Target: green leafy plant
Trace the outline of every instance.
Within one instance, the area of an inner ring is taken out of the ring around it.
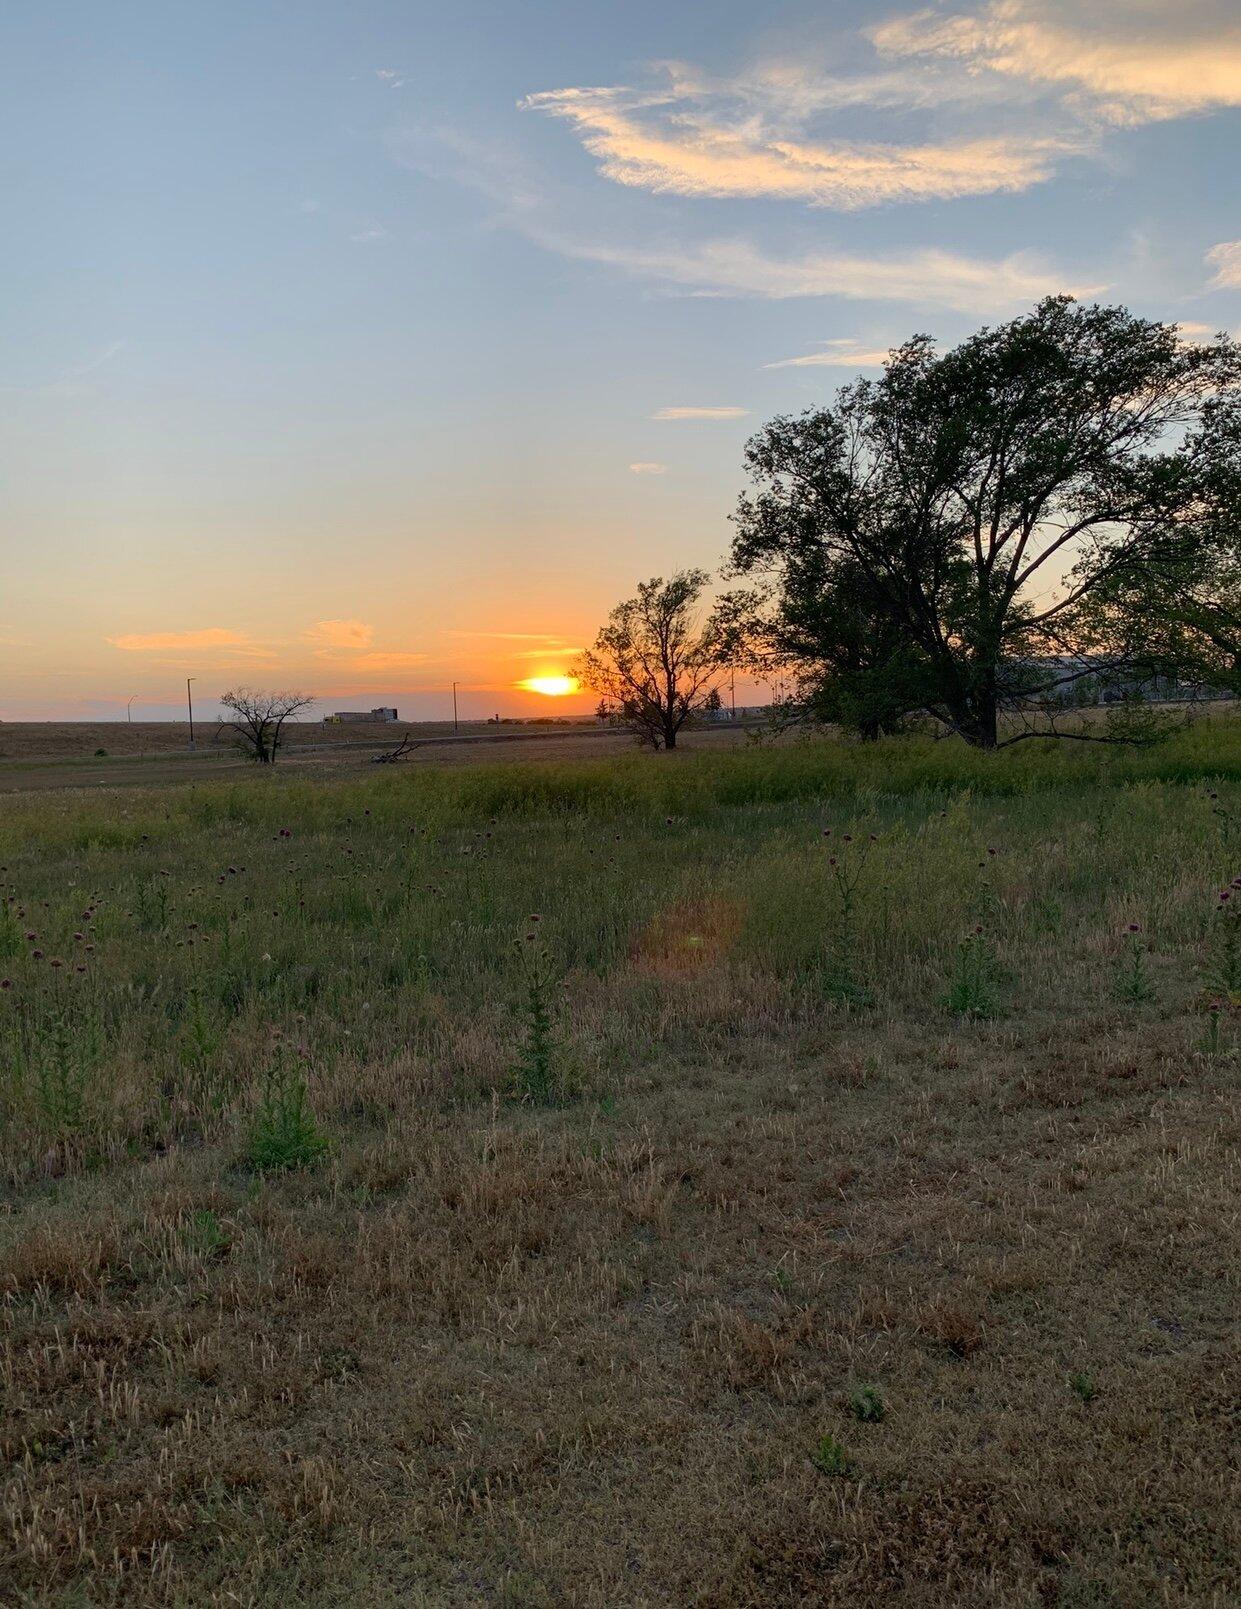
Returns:
[[[0,959],[18,955],[23,948],[22,929],[10,900],[0,901]]]
[[[870,1385],[861,1385],[850,1393],[849,1406],[856,1419],[864,1423],[878,1423],[883,1421],[886,1416],[886,1406],[877,1387]]]
[[[89,1037],[76,1032],[68,1015],[56,1016],[36,1052],[34,1063],[34,1091],[36,1106],[45,1127],[57,1137],[77,1132],[84,1126],[88,1091],[93,1060]]]
[[[1205,990],[1213,997],[1232,1007],[1241,1006],[1241,902],[1241,878],[1219,893],[1211,938],[1210,959],[1202,974]]]
[[[260,1173],[292,1170],[312,1165],[328,1150],[330,1142],[321,1130],[308,1102],[304,1079],[294,1070],[285,1068],[268,1076],[263,1096],[251,1118],[247,1134],[246,1157],[251,1169]]]
[[[942,1007],[958,1016],[986,1019],[998,1015],[1000,1007],[996,983],[998,970],[994,954],[980,925],[958,945],[954,968],[947,989],[941,997]]]
[[[1131,922],[1125,932],[1122,956],[1118,965],[1114,985],[1114,993],[1118,999],[1131,1004],[1145,1004],[1156,998],[1146,961],[1146,951],[1140,926]]]
[[[195,980],[188,989],[179,1050],[181,1062],[186,1074],[191,1096],[198,1102],[214,1100],[214,1104],[219,1105],[218,1095],[213,1095],[217,1057],[223,1038],[223,1030],[209,1010],[199,984]]]
[[[1084,1404],[1091,1402],[1098,1394],[1096,1385],[1092,1376],[1087,1371],[1076,1371],[1069,1375],[1069,1386]]]
[[[852,1460],[844,1447],[829,1433],[821,1436],[815,1450],[811,1455],[811,1462],[822,1474],[832,1477],[845,1477],[852,1471]]]
[[[827,867],[837,909],[833,935],[822,956],[817,970],[819,987],[825,996],[843,1005],[864,1006],[874,1003],[874,993],[858,978],[855,960],[856,947],[855,914],[858,889],[875,836],[861,837],[847,831],[835,836],[830,828],[822,833],[829,846]]]
[[[167,924],[169,912],[169,899],[168,888],[162,880],[154,879],[147,882],[139,882],[136,886],[134,902],[134,918],[141,929],[149,931],[163,930]]]
[[[204,1258],[211,1258],[225,1255],[231,1247],[231,1238],[213,1211],[205,1209],[194,1213],[184,1232],[185,1241]]]
[[[516,946],[522,983],[522,1034],[512,1072],[517,1098],[535,1105],[557,1105],[570,1098],[574,1092],[558,1022],[555,993],[556,981],[550,957],[538,926],[541,918],[532,915],[529,929]]]

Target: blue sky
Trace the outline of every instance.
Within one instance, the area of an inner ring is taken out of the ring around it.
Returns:
[[[438,712],[455,677],[471,710],[534,710],[516,680],[559,671],[638,577],[722,559],[746,436],[771,414],[814,405],[915,329],[949,342],[1064,288],[1183,322],[1192,335],[1241,323],[1241,18],[1223,2],[1009,0],[921,9],[915,5],[553,4],[64,4],[51,0],[0,23],[6,241],[3,260],[1,716],[66,717],[165,711],[190,673],[204,698],[236,681],[310,686],[332,702],[396,702],[410,714]]]

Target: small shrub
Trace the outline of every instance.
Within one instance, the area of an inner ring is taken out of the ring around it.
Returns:
[[[844,1447],[828,1433],[820,1437],[815,1451],[811,1456],[811,1464],[822,1473],[830,1477],[845,1477],[852,1471],[852,1460]]]
[[[850,1393],[849,1406],[856,1419],[864,1423],[881,1423],[886,1415],[886,1406],[878,1389],[870,1385],[862,1385]]]
[[[1069,1384],[1074,1393],[1078,1396],[1083,1403],[1090,1403],[1097,1395],[1097,1388],[1091,1375],[1084,1371],[1076,1371],[1069,1376]]]
[[[255,1172],[286,1171],[311,1165],[328,1149],[330,1142],[320,1129],[308,1103],[305,1083],[299,1074],[287,1071],[269,1078],[263,1097],[250,1120],[245,1157]]]

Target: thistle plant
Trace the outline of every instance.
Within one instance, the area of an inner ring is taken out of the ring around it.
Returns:
[[[539,927],[541,916],[529,916],[527,932],[516,943],[522,994],[522,1034],[512,1072],[517,1098],[536,1105],[555,1105],[568,1098],[571,1093],[562,1037],[557,1020],[556,979],[550,956]]]
[[[1155,998],[1155,991],[1149,975],[1141,926],[1131,922],[1124,931],[1122,955],[1117,967],[1114,989],[1117,999],[1134,1005],[1147,1003]]]
[[[92,1062],[86,1037],[75,1034],[67,1014],[59,1013],[54,1018],[36,1053],[34,1064],[34,1094],[37,1108],[48,1131],[59,1139],[83,1128]]]
[[[867,1005],[873,1000],[872,991],[858,979],[855,964],[855,917],[857,893],[871,848],[878,840],[873,833],[863,840],[848,832],[833,836],[832,829],[822,831],[831,851],[827,858],[829,882],[834,891],[837,914],[833,937],[827,943],[821,964],[821,978],[825,994],[846,1005]]]
[[[308,1101],[305,1082],[300,1073],[286,1065],[268,1073],[262,1097],[251,1118],[247,1134],[246,1155],[248,1163],[255,1172],[276,1172],[305,1167],[318,1160],[329,1147],[329,1139],[320,1129]]]
[[[1203,986],[1198,998],[1207,1015],[1207,1025],[1200,1047],[1207,1055],[1218,1055],[1223,1048],[1222,1023],[1241,1009],[1241,903],[1241,876],[1219,892],[1212,926],[1209,960],[1201,975]]]
[[[195,979],[187,993],[180,1049],[181,1062],[186,1073],[191,1095],[195,1101],[206,1101],[213,1093],[216,1058],[223,1038],[222,1029],[209,1010],[199,983]],[[219,1095],[215,1092],[213,1104],[220,1105]]]
[[[1205,990],[1229,1010],[1241,1007],[1241,902],[1241,877],[1237,877],[1227,888],[1219,891],[1213,925],[1211,956],[1203,975]]]
[[[999,1001],[996,986],[998,967],[991,947],[980,924],[958,944],[954,968],[947,988],[941,999],[942,1006],[955,1015],[983,1019],[994,1017],[999,1013]]]

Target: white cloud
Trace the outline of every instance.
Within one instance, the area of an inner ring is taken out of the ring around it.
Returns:
[[[359,243],[372,242],[388,238],[388,232],[386,228],[377,225],[368,227],[350,235],[350,240]]]
[[[315,622],[303,635],[305,639],[330,649],[358,649],[370,646],[374,638],[374,630],[371,625],[353,618],[341,619],[328,619]]]
[[[764,365],[768,369],[773,369],[827,366],[849,368],[883,366],[888,360],[889,352],[885,350],[860,348],[855,341],[846,338],[825,341],[821,343],[823,350],[805,355],[781,360]]]
[[[637,91],[622,87],[564,89],[532,95],[521,104],[569,123],[588,151],[599,159],[599,172],[616,183],[660,193],[691,197],[759,197],[792,199],[846,211],[882,203],[953,198],[1025,189],[1050,177],[1056,157],[1077,146],[1062,135],[1041,138],[997,136],[907,145],[809,138],[801,131],[797,109],[770,97],[756,110],[754,85],[703,82],[680,74],[663,90]],[[812,96],[803,96],[802,115]]]
[[[1216,288],[1241,288],[1241,240],[1217,243],[1205,253],[1205,261],[1216,270],[1210,285]]]
[[[544,233],[537,236],[543,244],[576,257],[605,264],[701,295],[773,299],[813,297],[903,301],[926,306],[944,306],[974,314],[1005,311],[1062,290],[1091,295],[1105,288],[1101,284],[1074,285],[1035,256],[1022,252],[997,260],[975,259],[936,247],[866,258],[842,252],[825,252],[794,258],[774,258],[745,239],[718,240],[690,247],[612,247]]]
[[[746,416],[749,410],[733,406],[712,407],[694,406],[671,406],[662,408],[651,415],[652,419],[660,421],[711,420],[731,420]]]
[[[657,476],[666,473],[667,468],[666,464],[655,462],[640,462],[632,463],[628,466],[631,473],[640,476]]]
[[[1129,0],[1005,0],[993,0],[978,11],[951,13],[928,9],[878,25],[868,34],[881,53],[908,58],[949,58],[963,63],[974,72],[989,71],[1015,80],[1060,87],[1080,95],[1102,119],[1119,124],[1165,119],[1241,104],[1241,32],[1235,8],[1218,0],[1193,0],[1175,5],[1165,0],[1139,6]]]

